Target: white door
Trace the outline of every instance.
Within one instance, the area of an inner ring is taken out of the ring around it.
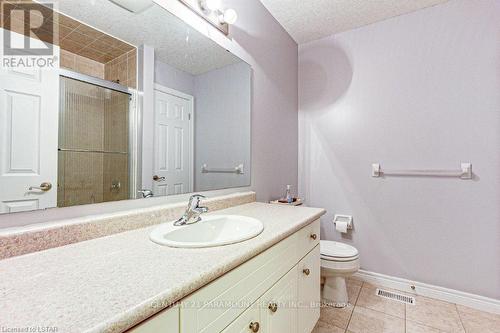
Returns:
[[[295,266],[270,289],[260,298],[261,312],[261,332],[270,333],[279,333],[283,332],[292,333],[297,333],[297,266]]]
[[[57,163],[59,88],[59,78],[57,70],[46,70],[32,69],[28,70],[0,69],[0,213],[16,212],[53,207],[57,205]],[[51,184],[50,190],[28,189],[32,186],[39,187],[43,183]]]
[[[193,129],[192,125],[193,119],[193,97],[165,88],[158,87],[155,91],[155,96],[154,161],[153,190],[155,196],[160,196],[193,192],[193,158],[192,154],[193,136]]]

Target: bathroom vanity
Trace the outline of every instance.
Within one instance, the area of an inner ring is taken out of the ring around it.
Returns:
[[[187,333],[210,332],[269,332],[310,333],[319,319],[320,309],[320,256],[319,243],[320,225],[318,220],[276,244],[269,249],[180,301],[179,304],[167,309],[128,332],[135,333],[171,333],[178,332]]]
[[[1,324],[7,327],[37,327],[43,325],[57,328],[58,332],[116,333],[125,332],[153,333],[228,332],[310,333],[319,317],[320,283],[319,218],[325,213],[323,209],[304,207],[292,207],[252,202],[217,210],[218,202],[207,200],[212,212],[204,215],[209,220],[215,216],[237,216],[259,220],[263,226],[262,232],[253,238],[233,244],[202,248],[178,248],[160,245],[150,239],[150,234],[164,222],[173,221],[172,216],[180,216],[178,205],[158,210],[131,211],[117,217],[88,221],[73,230],[72,237],[118,223],[122,226],[143,221],[157,221],[153,225],[53,248],[0,260],[0,292]],[[16,240],[27,246],[38,239],[45,243],[68,230],[68,226],[57,230],[37,231],[29,242],[19,233],[12,242],[18,249],[21,245]],[[224,197],[223,202],[241,201],[243,194]],[[6,251],[11,244],[5,237]]]

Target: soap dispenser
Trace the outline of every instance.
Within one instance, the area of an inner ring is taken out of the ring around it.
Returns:
[[[293,201],[293,196],[291,194],[291,185],[287,185],[286,190],[285,198],[287,202],[288,203],[292,203]]]

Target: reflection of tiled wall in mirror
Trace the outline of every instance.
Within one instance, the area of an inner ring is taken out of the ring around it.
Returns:
[[[61,50],[60,65],[61,67],[75,71],[84,74],[103,79],[105,78],[105,65],[101,63],[91,59],[75,54],[65,50]]]
[[[136,88],[136,77],[137,79],[136,71],[137,51],[134,49],[116,58],[105,64],[104,68],[105,72],[104,78],[107,80],[122,84],[131,88]]]
[[[134,49],[114,59],[107,63],[103,64],[99,62],[70,52],[65,50],[61,50],[61,67],[70,69],[76,72],[96,77],[123,85],[132,88],[136,88],[137,71],[137,51]]]
[[[127,43],[63,14],[54,11],[38,3],[38,9],[50,23],[51,31],[43,31],[30,35],[30,37],[58,45],[61,50],[60,63],[61,67],[80,73],[115,82],[132,88],[136,88],[136,47]],[[17,11],[21,13],[20,18],[14,15],[6,20],[1,20],[2,27],[21,34],[25,34],[23,12]],[[42,20],[42,16],[30,17],[35,23]]]
[[[136,48],[104,64],[99,62],[70,52],[65,50],[61,50],[61,67],[65,68],[84,74],[114,82],[132,88],[136,88],[136,80],[137,76],[136,71],[137,67],[136,63],[137,59],[137,55]]]
[[[129,194],[128,139],[128,125],[129,95],[69,78],[62,78],[61,83],[63,101],[60,114],[59,160],[58,179],[58,207],[62,207],[101,202],[127,199]]]

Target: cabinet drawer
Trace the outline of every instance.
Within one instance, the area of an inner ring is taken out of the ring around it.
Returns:
[[[298,256],[297,261],[301,259],[306,254],[316,246],[319,245],[320,239],[320,219],[303,228],[296,233],[298,237],[298,243],[297,254]]]
[[[164,310],[129,330],[125,333],[179,333],[179,308],[177,306]]]
[[[314,249],[305,256],[298,264],[298,306],[300,315],[298,317],[298,328],[297,333],[310,333],[318,321],[320,314],[320,247],[318,244]]]
[[[283,276],[297,263],[297,258],[289,253],[297,253],[297,234],[294,234],[254,258],[214,281],[190,296],[183,300],[181,311],[181,328],[183,333],[197,333],[220,332],[241,314]]]

